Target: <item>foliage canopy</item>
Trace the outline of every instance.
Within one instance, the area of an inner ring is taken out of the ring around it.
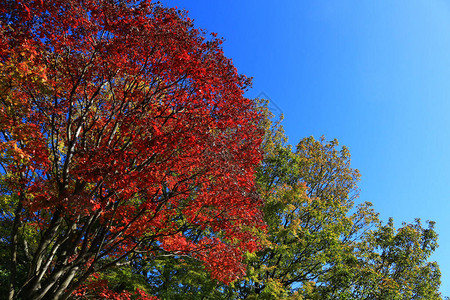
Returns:
[[[159,255],[191,256],[202,261],[215,277],[227,283],[243,274],[242,253],[257,249],[256,237],[249,228],[261,226],[260,201],[255,192],[254,183],[255,168],[261,159],[259,147],[262,133],[258,125],[261,117],[253,101],[242,96],[249,82],[222,53],[221,39],[205,37],[182,12],[145,1],[74,0],[28,1],[2,0],[0,7],[0,139],[2,174],[2,222],[6,227],[2,243],[10,247],[9,299],[67,299],[91,275],[135,259],[152,259]]]

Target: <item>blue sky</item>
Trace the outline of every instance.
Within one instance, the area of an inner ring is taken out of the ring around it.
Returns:
[[[196,26],[218,34],[226,39],[224,49],[227,56],[232,59],[239,72],[254,77],[252,89],[247,93],[247,97],[256,97],[263,92],[279,107],[285,116],[284,125],[290,143],[295,145],[301,138],[311,135],[318,137],[324,134],[328,140],[336,138],[350,149],[353,167],[359,169],[362,175],[360,201],[371,201],[384,220],[392,216],[399,227],[403,221],[412,222],[417,218],[436,221],[440,246],[433,258],[440,264],[442,275],[442,293],[450,296],[450,254],[450,220],[449,215],[450,202],[450,2],[435,0],[389,0],[377,1],[359,0],[271,1],[165,0],[166,5],[187,9]]]

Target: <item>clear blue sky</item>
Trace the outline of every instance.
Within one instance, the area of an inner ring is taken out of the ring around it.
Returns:
[[[336,138],[350,149],[353,167],[359,169],[362,175],[360,201],[371,201],[384,220],[392,216],[398,226],[403,222],[413,222],[414,218],[436,221],[440,247],[433,257],[440,265],[442,273],[442,291],[445,296],[450,294],[450,169],[450,2],[442,0],[373,0],[257,1],[165,0],[165,4],[187,9],[196,26],[218,34],[226,39],[224,46],[226,55],[232,59],[239,72],[254,77],[253,88],[247,93],[247,97],[256,97],[263,91],[285,114],[284,126],[291,144],[296,144],[301,138],[311,135],[317,137],[324,135],[329,139]]]

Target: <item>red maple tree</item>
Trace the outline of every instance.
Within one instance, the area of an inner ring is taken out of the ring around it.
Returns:
[[[66,299],[92,274],[131,260],[136,256],[148,259],[163,252],[167,255],[190,255],[202,260],[216,278],[228,282],[242,273],[241,254],[258,246],[250,228],[261,225],[260,203],[254,192],[254,170],[261,157],[259,150],[261,135],[259,128],[260,116],[253,101],[245,98],[243,92],[249,83],[223,54],[220,39],[206,37],[203,32],[194,28],[190,19],[182,12],[144,1],[84,0],[56,0],[36,1],[2,0],[0,7],[0,142],[2,173],[6,188],[2,193],[10,198],[14,208],[8,240],[11,248],[10,299]],[[17,254],[25,251],[27,273],[24,282],[17,279]],[[33,245],[23,246],[20,240],[26,238],[20,229],[26,227],[35,230]]]

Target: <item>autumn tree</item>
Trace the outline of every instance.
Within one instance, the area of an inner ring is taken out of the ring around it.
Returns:
[[[254,183],[255,168],[260,161],[261,117],[253,102],[242,95],[250,80],[238,72],[222,52],[220,39],[204,36],[183,12],[153,4],[148,1],[72,0],[29,1],[1,0],[0,12],[0,138],[2,178],[0,222],[5,225],[0,246],[8,249],[8,263],[0,271],[9,278],[9,299],[67,299],[75,292],[82,298],[83,286],[104,271],[121,264],[130,264],[137,259],[151,260],[160,255],[191,258],[202,262],[215,278],[227,283],[244,273],[245,269],[241,262],[243,252],[257,250],[257,238],[252,228],[261,226],[260,201],[255,192]]]

